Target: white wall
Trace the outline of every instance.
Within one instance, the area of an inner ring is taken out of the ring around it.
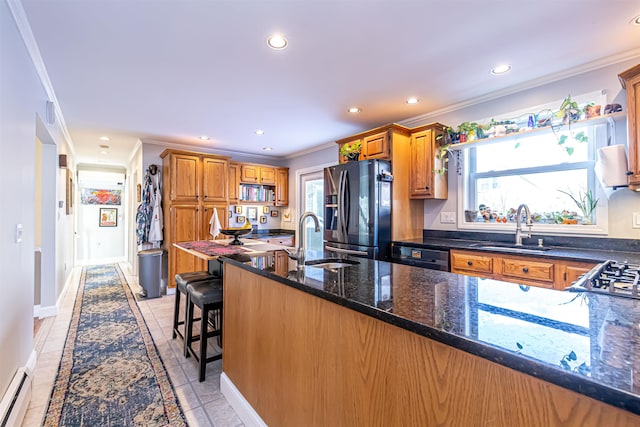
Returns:
[[[401,123],[411,127],[434,122],[439,122],[454,127],[464,121],[472,121],[488,117],[499,116],[528,107],[563,99],[568,94],[577,95],[605,89],[607,103],[620,103],[626,111],[626,92],[621,88],[617,74],[639,63],[640,58],[637,58],[572,77],[475,105],[440,114],[434,114],[406,120]],[[619,189],[610,197],[608,209],[609,226],[608,237],[640,239],[640,229],[631,229],[632,212],[640,212],[640,193],[634,193],[626,189]],[[455,212],[463,208],[457,206],[459,182],[457,174],[449,171],[449,198],[444,201],[426,200],[424,204],[424,229],[456,230],[456,224],[440,224],[440,215],[442,211]],[[626,119],[616,123],[616,143],[626,143]]]
[[[1,1],[0,6],[0,62],[2,66],[0,78],[0,158],[4,161],[0,172],[0,199],[4,205],[0,212],[0,289],[2,293],[0,300],[0,311],[2,317],[0,331],[0,396],[4,393],[11,379],[19,367],[26,365],[33,351],[34,275],[35,183],[36,175],[35,149],[36,134],[43,143],[43,182],[49,182],[49,187],[43,186],[43,194],[42,245],[50,247],[46,256],[55,269],[43,286],[41,299],[43,304],[55,303],[68,274],[60,270],[58,266],[67,263],[71,267],[69,254],[73,247],[67,219],[56,218],[53,199],[59,196],[58,190],[57,163],[51,164],[51,159],[57,161],[57,154],[67,149],[58,126],[44,124],[46,101],[49,99],[7,2]],[[22,242],[16,243],[16,224],[23,224]],[[49,209],[52,213],[47,220],[44,216]],[[57,153],[53,154],[53,146],[57,147]],[[52,234],[56,242],[55,247],[51,239]]]

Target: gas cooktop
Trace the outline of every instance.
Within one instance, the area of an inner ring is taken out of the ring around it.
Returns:
[[[626,297],[640,299],[640,265],[609,260],[597,265],[587,273],[579,278],[573,285],[566,290],[579,292],[584,291]]]

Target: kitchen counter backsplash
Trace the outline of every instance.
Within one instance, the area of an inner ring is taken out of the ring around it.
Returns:
[[[607,251],[634,252],[640,252],[640,239],[621,239],[566,236],[536,235],[534,232],[532,238],[523,238],[523,244],[533,246],[538,245],[538,239],[543,239],[544,246],[553,246],[583,249],[597,249]],[[435,230],[423,230],[423,239],[430,239],[434,238],[445,239],[475,240],[486,241],[490,241],[504,243],[514,243],[514,233],[501,233],[479,232],[457,231]]]
[[[242,254],[222,258],[224,262],[233,263],[263,276],[429,338],[436,340],[519,371],[635,413],[640,414],[640,346],[640,300],[592,294],[557,291],[360,258],[352,258],[358,264],[342,269],[307,268],[296,271],[295,262],[290,261],[288,271],[274,269],[274,254]],[[309,253],[309,259],[331,255]]]

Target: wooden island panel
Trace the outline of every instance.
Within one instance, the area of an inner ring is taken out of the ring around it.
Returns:
[[[615,425],[619,427],[640,425],[639,416],[451,347],[263,277],[226,262],[224,276],[223,371],[267,424],[271,426],[305,425],[309,426],[456,425],[519,426],[590,426]]]

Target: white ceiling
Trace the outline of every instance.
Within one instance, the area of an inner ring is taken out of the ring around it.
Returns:
[[[622,56],[640,49],[640,28],[629,23],[640,11],[639,0],[551,0],[525,1],[397,0],[377,1],[355,0],[222,1],[208,0],[21,0],[75,148],[78,163],[103,163],[124,165],[137,139],[160,141],[282,158],[378,126],[442,109],[450,105],[492,95],[543,78],[547,79]],[[266,38],[275,31],[287,36],[289,48],[278,52],[267,48]],[[506,75],[492,76],[489,69],[506,61],[514,68]],[[111,137],[109,155],[98,154],[102,134]],[[403,103],[410,95],[422,100],[413,106]],[[364,110],[355,116],[345,110],[354,105]],[[200,134],[212,137],[208,142],[199,141]],[[265,134],[259,137],[253,132],[264,128]],[[261,149],[266,146],[274,147],[270,153]]]

